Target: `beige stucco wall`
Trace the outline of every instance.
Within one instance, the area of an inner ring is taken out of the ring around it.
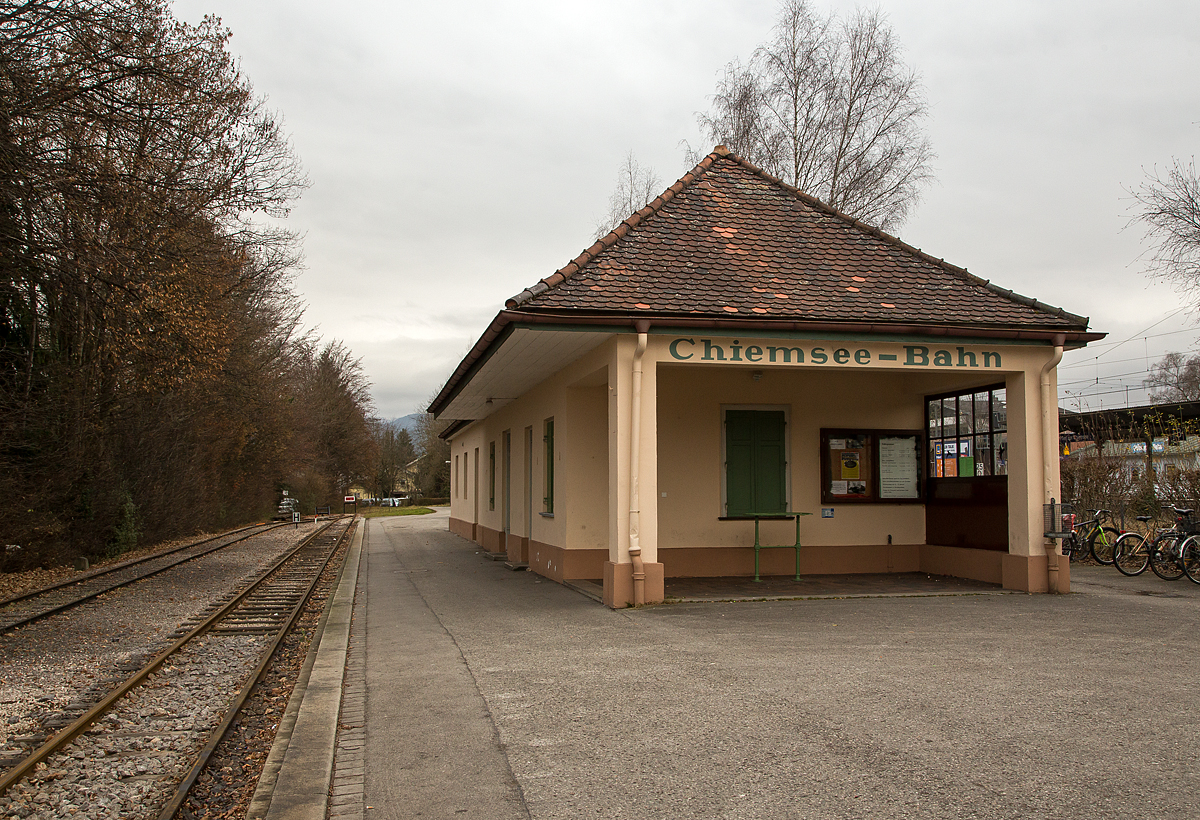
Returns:
[[[791,505],[796,510],[820,513],[818,448],[820,427],[924,428],[923,396],[1003,382],[1008,392],[1010,475],[1010,553],[1028,556],[1043,554],[1041,511],[1043,492],[1042,414],[1039,386],[1041,370],[1054,354],[1049,345],[1007,345],[959,340],[781,339],[692,333],[655,337],[648,355],[660,364],[659,447],[661,495],[657,498],[664,524],[659,538],[663,548],[752,543],[753,530],[735,522],[720,522],[720,405],[781,405],[789,410]],[[924,514],[921,505],[826,505],[835,508],[834,519],[806,518],[803,524],[803,543],[817,545],[884,544],[889,534],[896,544],[924,542]],[[764,524],[764,542],[786,543],[788,524]],[[1051,463],[1051,485],[1058,488],[1057,461]],[[1057,428],[1047,433],[1057,440]]]
[[[492,413],[458,432],[451,440],[452,465],[462,471],[464,454],[473,462],[466,469],[466,488],[452,476],[452,483],[451,518],[497,532],[504,531],[504,485],[503,432],[511,433],[511,533],[538,543],[572,549],[607,547],[610,511],[608,500],[608,371],[617,344],[610,342],[593,351],[515,400],[496,401]],[[545,481],[544,424],[547,417],[555,420],[555,495],[553,516],[544,514]],[[497,445],[495,509],[489,508],[489,444]],[[527,468],[526,444],[527,428],[532,428],[531,458]],[[474,485],[476,448],[478,452],[478,491]]]
[[[565,530],[566,539],[565,548],[572,549],[607,548],[609,536],[608,472],[609,468],[608,443],[608,387],[606,381],[600,384],[566,387],[564,421],[568,431],[557,459],[563,471],[559,484],[567,522]],[[606,371],[596,375],[608,378]]]
[[[924,394],[904,374],[783,370],[764,371],[756,382],[750,370],[707,366],[692,367],[664,364],[658,375],[660,384],[658,432],[660,548],[675,547],[753,545],[753,526],[745,521],[722,521],[722,407],[730,405],[784,409],[788,419],[790,509],[814,514],[802,522],[802,539],[806,545],[886,544],[890,534],[895,545],[924,543],[924,506],[917,504],[834,504],[834,519],[821,519],[819,449],[821,428],[837,427],[918,430],[923,428]],[[763,543],[790,543],[794,537],[794,524],[787,522],[763,522]]]
[[[959,341],[757,338],[692,332],[651,335],[644,357],[641,405],[642,445],[638,458],[642,557],[648,564],[661,560],[657,550],[750,545],[754,530],[744,522],[721,522],[721,409],[723,405],[783,406],[789,415],[791,509],[815,513],[803,522],[803,543],[816,547],[875,545],[923,545],[925,508],[920,504],[834,505],[834,519],[820,519],[819,431],[822,427],[924,430],[924,396],[1003,383],[1007,389],[1009,436],[1010,555],[1044,556],[1040,510],[1044,499],[1040,373],[1054,351],[1048,346]],[[515,400],[502,402],[487,416],[456,434],[451,445],[461,474],[452,502],[451,517],[493,532],[503,530],[502,431],[512,432],[512,533],[535,543],[568,550],[607,550],[612,563],[629,562],[631,373],[637,340],[633,333],[617,335]],[[543,421],[555,418],[556,469],[555,515],[543,516]],[[762,530],[764,543],[788,543],[795,525],[769,521]],[[497,445],[496,510],[488,509],[488,444]],[[532,522],[528,521],[524,436],[532,426]],[[1051,464],[1051,484],[1057,490],[1057,460]]]

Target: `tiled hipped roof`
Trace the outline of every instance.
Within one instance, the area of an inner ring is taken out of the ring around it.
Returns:
[[[833,323],[837,322],[1086,331],[1088,320],[1003,289],[842,214],[718,147],[688,174],[566,266],[507,302],[506,309],[522,313],[619,314],[625,317],[656,319],[709,317],[746,320]]]

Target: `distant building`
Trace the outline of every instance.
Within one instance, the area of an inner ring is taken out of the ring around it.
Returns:
[[[1118,462],[1125,474],[1135,479],[1152,472],[1160,478],[1172,471],[1200,470],[1200,402],[1167,402],[1163,403],[1080,413],[1060,409],[1060,443],[1063,456],[1081,458],[1101,456]]]

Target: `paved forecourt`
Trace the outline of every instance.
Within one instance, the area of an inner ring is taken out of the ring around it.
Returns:
[[[530,818],[624,817],[823,818],[1200,817],[1200,767],[1194,752],[1200,721],[1194,709],[1200,659],[1191,649],[1200,621],[1200,586],[1152,578],[1125,579],[1109,568],[1075,568],[1072,595],[976,595],[681,604],[615,611],[533,573],[508,571],[470,543],[447,532],[445,512],[433,516],[371,519],[364,539],[355,630],[365,629],[365,732],[360,804],[342,789],[332,816]]]

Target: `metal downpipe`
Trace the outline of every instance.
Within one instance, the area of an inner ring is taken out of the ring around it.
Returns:
[[[1059,493],[1052,485],[1053,468],[1058,458],[1058,443],[1057,436],[1052,437],[1050,431],[1058,429],[1057,403],[1050,390],[1050,373],[1062,359],[1064,350],[1065,336],[1060,334],[1054,337],[1053,342],[1055,346],[1053,356],[1042,368],[1040,381],[1042,420],[1043,472],[1043,503],[1050,503],[1052,498]],[[1059,556],[1057,542],[1053,539],[1046,539],[1044,545],[1048,561],[1048,573],[1047,580],[1049,592],[1056,593],[1060,592],[1059,577]]]
[[[629,551],[632,567],[633,605],[638,606],[645,604],[645,574],[640,543],[640,493],[639,489],[640,459],[641,399],[644,354],[648,344],[649,320],[638,320],[634,325],[638,335],[632,366],[630,452],[629,468],[630,486],[629,530]]]

